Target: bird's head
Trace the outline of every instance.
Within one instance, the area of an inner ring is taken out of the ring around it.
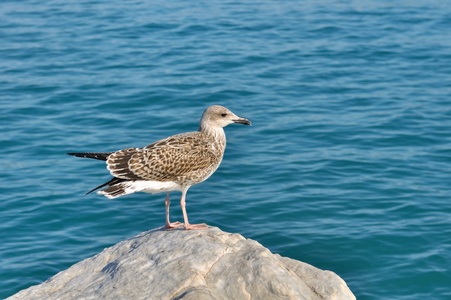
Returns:
[[[201,119],[200,124],[200,131],[204,130],[208,128],[222,128],[228,125],[233,123],[237,123],[247,125],[251,125],[251,123],[248,119],[240,117],[236,115],[228,109],[222,106],[214,105],[207,108],[204,112]]]

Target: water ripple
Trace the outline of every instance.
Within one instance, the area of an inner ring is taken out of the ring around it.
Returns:
[[[208,223],[256,239],[272,251],[336,272],[344,279],[359,299],[449,299],[451,275],[446,267],[451,263],[450,188],[451,110],[449,106],[451,69],[449,29],[451,8],[442,1],[391,2],[351,1],[345,4],[336,1],[314,2],[245,2],[227,1],[154,3],[138,1],[30,1],[3,1],[0,5],[0,106],[2,110],[0,145],[2,211],[0,255],[2,259],[0,299],[37,283],[117,242],[164,223],[164,195],[139,194],[111,200],[84,193],[110,178],[102,162],[78,160],[63,154],[72,151],[112,151],[127,147],[144,146],[169,135],[197,129],[201,112],[210,104],[221,104],[252,121],[253,127],[227,126],[228,144],[222,165],[210,180],[189,190],[187,202],[191,221]],[[180,194],[174,193],[173,219],[183,219],[176,201]]]

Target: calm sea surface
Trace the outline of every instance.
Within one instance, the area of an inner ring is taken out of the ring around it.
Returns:
[[[206,223],[256,240],[274,252],[335,272],[345,280],[358,299],[451,299],[451,2],[443,1],[150,1],[1,0],[0,9],[0,299],[41,282],[68,267],[138,233],[164,225],[164,194],[135,194],[111,200],[95,194],[84,193],[111,178],[103,162],[69,157],[65,152],[84,151],[113,151],[128,147],[141,147],[173,134],[196,130],[202,113],[207,106],[218,103],[251,120],[254,126],[229,125],[226,129],[228,144],[222,165],[209,180],[190,189],[187,196],[189,221]],[[173,192],[172,220],[182,220],[178,193]]]

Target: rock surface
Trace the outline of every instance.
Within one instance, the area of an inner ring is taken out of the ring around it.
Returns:
[[[308,264],[274,254],[255,241],[245,238],[238,234],[225,233],[214,226],[206,230],[188,231],[181,229],[166,230],[162,228],[148,231],[110,247],[93,257],[84,260],[57,274],[41,284],[21,291],[7,299],[9,300],[28,299],[170,299],[177,300],[238,299],[356,299],[345,282],[333,272],[320,270]]]

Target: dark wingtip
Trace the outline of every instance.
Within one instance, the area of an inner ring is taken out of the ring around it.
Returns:
[[[106,161],[111,152],[89,152],[85,153],[67,153],[65,154],[73,156],[77,157],[88,158]]]
[[[125,181],[126,181],[125,179],[121,179],[121,178],[114,177],[109,181],[91,190],[84,195],[87,195],[99,189],[108,185],[109,186]]]
[[[100,188],[95,188],[85,194],[85,196],[93,192],[98,189]]]

